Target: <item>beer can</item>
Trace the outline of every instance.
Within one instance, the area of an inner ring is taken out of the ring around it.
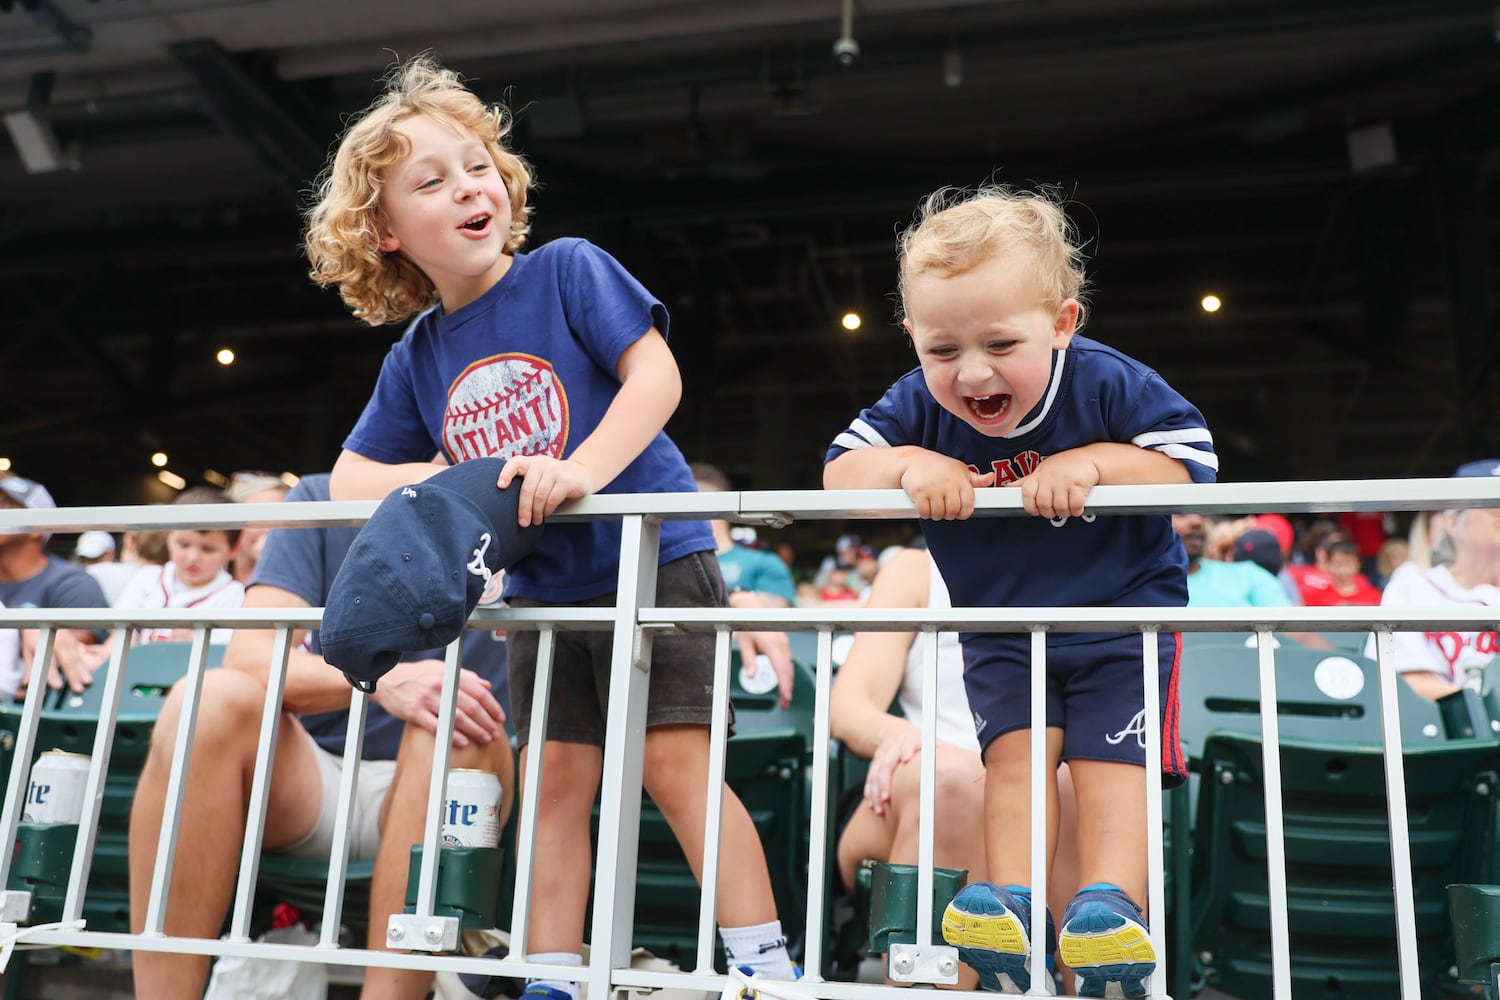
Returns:
[[[443,811],[441,844],[445,847],[494,847],[498,845],[501,786],[496,773],[474,769],[453,769],[448,772]]]
[[[86,755],[54,749],[41,754],[32,768],[21,822],[34,823],[79,823],[82,815],[85,789],[91,758]]]

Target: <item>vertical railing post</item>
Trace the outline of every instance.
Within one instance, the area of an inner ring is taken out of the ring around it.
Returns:
[[[1404,772],[1404,761],[1398,709],[1396,665],[1392,634],[1388,627],[1375,630],[1379,679],[1393,886],[1395,897],[1399,968],[1403,1000],[1419,1000],[1421,993],[1415,921],[1415,908]]]
[[[1278,696],[1274,657],[1275,639],[1269,629],[1257,629],[1257,640],[1262,741],[1262,760],[1266,823],[1265,828],[1274,997],[1280,1000],[1290,1000],[1292,987],[1290,957],[1287,883],[1284,842],[1284,824],[1279,739]]]
[[[519,802],[520,814],[516,838],[516,879],[512,909],[511,954],[524,959],[529,950],[528,939],[531,889],[534,875],[537,815],[545,754],[545,747],[557,629],[548,624],[540,629],[526,754],[525,772]]]
[[[0,810],[0,832],[6,844],[14,844],[23,810],[33,759],[43,697],[49,689],[46,680],[55,640],[55,627],[44,624],[40,629],[31,667],[20,727],[12,751],[12,765],[3,806]],[[0,913],[0,922],[20,922],[24,915],[14,913],[8,898],[13,894],[6,890],[12,863],[12,850],[0,850],[0,899],[7,900]],[[29,903],[29,897],[20,904],[22,909]]]
[[[590,963],[586,975],[590,1000],[610,1000],[613,970],[629,968],[632,939],[647,703],[652,635],[640,628],[640,610],[646,600],[655,600],[660,519],[644,515],[630,515],[623,518],[619,578],[615,615],[600,807],[600,836],[597,854]]]
[[[832,670],[832,628],[818,628],[817,639],[811,802],[810,848],[804,957],[804,978],[810,982],[821,982],[824,909],[821,893],[828,891],[828,802],[831,732],[830,703]]]
[[[1047,889],[1047,795],[1049,782],[1056,778],[1047,774],[1049,758],[1047,751],[1046,704],[1047,626],[1037,625],[1031,628],[1030,717],[1030,799],[1030,867],[1032,900],[1029,940],[1033,942],[1046,941]],[[1029,958],[1031,986],[1027,993],[1033,995],[1048,995],[1051,981],[1046,965],[1046,949],[1033,947]]]
[[[291,646],[291,627],[283,625],[276,630],[258,741],[255,768],[247,811],[245,833],[230,933],[231,940],[250,941],[250,924],[272,774]]]
[[[731,633],[726,627],[715,631],[714,683],[708,766],[700,900],[695,971],[701,974],[713,974],[713,953],[716,907],[718,895],[725,761],[727,748],[730,674],[729,670]]]
[[[1156,971],[1151,977],[1151,996],[1159,998],[1166,997],[1166,954],[1164,872],[1162,845],[1162,803],[1161,770],[1163,759],[1163,739],[1160,694],[1160,634],[1158,626],[1149,626],[1142,632],[1143,664],[1143,723],[1146,788],[1147,858],[1148,862],[1147,893],[1148,932],[1157,962]]]

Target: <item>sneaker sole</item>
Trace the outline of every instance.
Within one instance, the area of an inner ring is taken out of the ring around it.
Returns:
[[[944,941],[958,949],[959,959],[975,970],[984,989],[994,992],[1024,993],[1030,988],[1031,978],[1028,966],[1029,952],[1028,941],[1021,917],[996,900],[981,913],[960,907],[956,898],[944,912],[941,929]]]
[[[1155,951],[1144,927],[1100,903],[1084,903],[1064,927],[1059,938],[1059,954],[1062,961],[1073,969],[1078,979],[1078,996],[1100,998],[1113,996],[1139,998],[1147,995],[1146,979],[1157,969]],[[1117,990],[1110,990],[1110,984],[1116,984]]]

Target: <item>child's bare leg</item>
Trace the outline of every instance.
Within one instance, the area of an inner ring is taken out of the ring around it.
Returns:
[[[793,972],[782,935],[764,852],[751,818],[736,795],[726,785],[723,790],[722,821],[720,840],[720,879],[716,914],[731,965],[744,965],[773,978],[792,978]],[[695,876],[702,881],[708,783],[709,728],[690,724],[651,727],[646,734],[643,774],[644,785],[676,836]]]
[[[1031,916],[1033,903],[1031,865],[1031,763],[1030,730],[1015,730],[997,737],[985,750],[985,850],[991,882],[971,882],[951,902],[943,914],[943,940],[958,947],[959,958],[978,973],[981,986],[992,991],[1025,992],[1033,988]],[[1057,839],[1058,798],[1056,772],[1063,741],[1062,730],[1050,727],[1046,732],[1046,760],[1038,764],[1045,769],[1047,790],[1046,863],[1049,870]],[[1050,951],[1050,932],[1045,950]]]
[[[1030,729],[1022,729],[1005,733],[990,743],[984,754],[986,775],[985,804],[986,857],[991,881],[1002,886],[1015,885],[1031,888],[1031,780]],[[1046,856],[1049,872],[1057,844],[1058,818],[1058,790],[1055,776],[1062,749],[1063,730],[1050,727],[1047,731],[1047,839]]]
[[[548,740],[546,744],[538,811],[527,953],[577,953],[581,949],[590,878],[593,868],[590,817],[601,774],[602,750],[597,746]],[[525,774],[529,745],[521,750],[521,774]]]
[[[1156,972],[1157,956],[1149,938],[1143,906],[1147,886],[1146,775],[1143,767],[1128,763],[1075,759],[1070,762],[1078,805],[1080,891],[1065,911],[1058,952],[1076,974],[1078,995],[1089,997],[1112,995],[1145,997],[1148,979]]]
[[[1146,777],[1144,768],[1128,763],[1091,760],[1074,760],[1070,762],[1078,806],[1078,824],[1079,886],[1109,883],[1122,889],[1141,906],[1145,905],[1147,876]]]
[[[679,842],[696,878],[701,882],[707,798],[709,730],[703,726],[658,726],[647,731],[643,770],[645,788],[659,808]],[[721,865],[716,917],[721,925],[730,927],[763,923],[777,918],[769,874],[759,837],[745,808],[727,785],[724,790],[720,856],[729,863]]]

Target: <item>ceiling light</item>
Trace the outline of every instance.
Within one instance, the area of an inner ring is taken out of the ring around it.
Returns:
[[[153,465],[159,468],[165,467],[169,459],[166,453],[158,451],[151,455],[150,460]]]
[[[964,66],[962,53],[956,49],[949,49],[942,55],[942,76],[944,84],[949,87],[958,87],[962,85]]]
[[[202,474],[202,478],[207,482],[222,489],[229,485],[229,481],[228,477],[214,469],[205,469]]]
[[[1223,304],[1221,298],[1217,295],[1211,293],[1203,296],[1200,302],[1201,308],[1208,313],[1215,313],[1219,311]]]
[[[11,460],[7,457],[0,457],[0,472],[7,472],[11,470],[12,465]]]
[[[156,474],[159,481],[175,490],[181,490],[185,488],[187,484],[186,480],[180,476],[166,469],[162,469]]]
[[[236,358],[235,352],[231,349],[226,347],[220,349],[216,354],[216,359],[221,366],[230,366],[235,362]]]
[[[845,330],[852,332],[858,330],[862,324],[862,318],[857,312],[849,311],[844,314],[841,319],[841,324]]]
[[[860,46],[853,36],[853,0],[843,0],[841,18],[841,31],[833,46],[833,54],[840,64],[845,67],[851,66],[860,54]]]
[[[292,488],[296,486],[300,480],[300,477],[290,471],[286,471],[281,474],[279,478],[288,488]]]

